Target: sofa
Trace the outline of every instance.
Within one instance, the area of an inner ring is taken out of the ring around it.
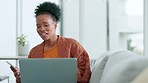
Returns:
[[[117,52],[105,52],[101,57],[97,59],[92,69],[92,73],[90,78],[89,83],[148,83],[148,58],[145,56],[141,56],[129,51],[119,51]]]

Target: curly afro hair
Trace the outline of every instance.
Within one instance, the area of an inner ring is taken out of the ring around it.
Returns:
[[[41,14],[46,14],[50,15],[53,20],[57,22],[59,22],[60,18],[60,7],[54,3],[50,2],[44,2],[40,4],[39,4],[35,10],[34,14],[35,12],[35,17],[36,17]]]

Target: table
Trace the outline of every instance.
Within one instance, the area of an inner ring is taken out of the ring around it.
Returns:
[[[8,79],[8,83],[9,83],[9,76],[0,76],[0,82],[6,79]]]
[[[18,60],[20,59],[24,59],[28,57],[29,56],[0,56],[0,60],[16,60],[16,65],[18,68]]]
[[[0,60],[16,60],[16,67],[18,67],[18,60],[20,59],[24,59],[28,57],[29,56],[0,56]],[[8,83],[9,83],[9,76],[0,76],[0,81],[2,81],[6,79],[8,79]]]

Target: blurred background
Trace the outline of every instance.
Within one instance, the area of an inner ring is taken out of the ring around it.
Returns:
[[[43,2],[45,1],[49,1],[54,2],[60,5],[62,12],[61,10],[62,16],[61,21],[59,22],[57,30],[57,34],[67,37],[73,38],[80,42],[84,47],[87,51],[89,54],[91,60],[96,59],[100,57],[103,52],[108,51],[113,51],[111,52],[122,50],[127,50],[132,51],[140,55],[143,55],[144,51],[144,42],[143,44],[144,36],[143,32],[144,28],[144,0],[1,0],[0,7],[1,12],[0,15],[0,28],[1,26],[0,35],[0,57],[9,57],[18,56],[17,47],[17,42],[16,38],[22,34],[26,34],[27,41],[29,41],[30,47],[30,49],[36,45],[42,42],[42,40],[39,36],[36,31],[36,26],[34,10],[38,4]],[[5,60],[0,60],[0,76],[6,75],[10,76],[10,83],[15,83],[15,80],[9,68],[9,65],[5,64]],[[15,66],[17,61],[13,61],[13,60],[9,62],[12,62]],[[7,80],[0,82],[3,83],[7,83]]]

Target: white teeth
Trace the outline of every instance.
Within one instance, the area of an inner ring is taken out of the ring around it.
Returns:
[[[46,35],[46,33],[42,33],[41,35]]]
[[[49,33],[45,32],[40,34],[43,35],[43,36]]]

